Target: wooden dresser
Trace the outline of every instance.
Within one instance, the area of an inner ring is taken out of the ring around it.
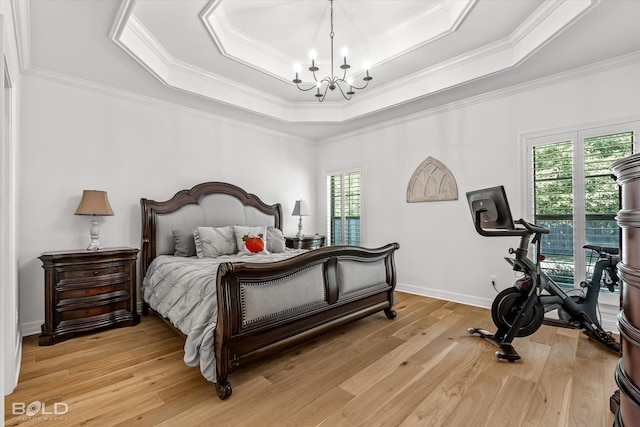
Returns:
[[[39,345],[51,345],[66,339],[78,332],[83,332],[109,326],[131,326],[140,322],[136,309],[136,292],[137,272],[136,265],[138,249],[125,247],[117,247],[93,251],[82,250],[45,252],[38,258],[42,261],[45,272],[45,319],[39,339]]]

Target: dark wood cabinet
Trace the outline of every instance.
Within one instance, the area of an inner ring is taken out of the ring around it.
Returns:
[[[300,237],[285,237],[285,243],[288,248],[301,249],[316,249],[324,246],[325,242],[325,236],[320,235],[316,234],[317,235],[308,235]]]
[[[39,345],[51,345],[64,340],[76,333],[114,325],[121,326],[131,326],[137,324],[140,319],[136,309],[136,267],[138,248],[119,247],[92,251],[82,250],[45,252],[39,258],[42,262],[45,273],[45,319],[39,339]]]

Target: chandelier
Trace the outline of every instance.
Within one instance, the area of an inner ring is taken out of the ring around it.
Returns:
[[[331,77],[327,76],[319,80],[315,73],[320,70],[315,64],[315,60],[317,56],[317,52],[313,49],[308,53],[311,60],[311,66],[307,69],[311,71],[316,84],[309,87],[301,87],[302,80],[298,78],[301,68],[300,64],[295,64],[294,69],[296,76],[293,81],[300,91],[309,91],[315,88],[318,91],[313,95],[317,97],[319,102],[323,102],[327,94],[327,89],[333,91],[337,88],[346,100],[350,100],[355,93],[355,90],[361,90],[367,87],[369,83],[373,78],[369,74],[369,68],[368,64],[363,64],[367,75],[363,77],[364,85],[360,87],[354,85],[352,76],[347,78],[347,70],[352,67],[347,63],[347,47],[341,48],[341,55],[344,59],[343,64],[339,66],[343,71],[342,78],[334,75],[334,38],[333,15],[333,0],[330,0],[330,18],[331,28],[330,32],[331,56]]]

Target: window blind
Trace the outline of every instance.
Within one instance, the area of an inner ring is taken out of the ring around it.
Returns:
[[[559,284],[573,287],[576,282],[576,265],[587,266],[587,276],[591,275],[593,266],[587,261],[591,255],[581,247],[585,244],[619,247],[619,231],[615,218],[619,208],[618,185],[610,174],[609,168],[617,160],[634,153],[634,132],[630,131],[537,145],[532,146],[533,211],[534,222],[550,230],[549,234],[543,237],[541,250],[545,258],[542,267],[551,278]]]
[[[331,245],[360,245],[361,237],[361,174],[358,170],[349,172],[327,175],[328,219],[327,229],[328,227],[329,240]]]

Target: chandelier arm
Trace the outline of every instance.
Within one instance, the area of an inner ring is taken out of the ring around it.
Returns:
[[[315,86],[317,85],[310,86],[312,87],[306,88],[306,89],[302,87],[298,84],[295,85],[297,86],[299,90],[304,91],[309,91],[317,87]]]
[[[345,82],[346,82],[346,79],[347,69],[344,69],[343,71],[343,75],[342,79],[339,80],[341,80]]]
[[[361,90],[367,87],[369,83],[369,81],[366,81],[365,85],[360,87],[356,86],[352,84],[350,85],[353,89],[360,90]]]
[[[351,99],[351,96],[346,95],[343,90],[340,84],[340,80],[348,85],[349,84],[345,81],[341,79],[339,79],[336,84],[336,85],[340,91],[344,99],[349,100]]]
[[[319,102],[323,102],[326,96],[327,92],[329,86],[327,86],[329,85],[325,86],[325,89],[323,94],[322,97],[319,97]]]

